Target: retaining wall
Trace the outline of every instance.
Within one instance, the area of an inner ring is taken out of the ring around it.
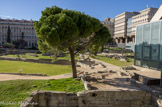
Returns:
[[[61,92],[49,91],[41,91],[33,92],[30,97],[29,97],[25,100],[24,104],[21,105],[21,107],[149,107],[151,104],[151,94],[144,91],[114,91],[108,90],[104,91],[98,90],[93,90],[89,91],[85,91],[76,93],[78,94]],[[31,104],[33,103],[31,102],[35,102],[35,106]]]

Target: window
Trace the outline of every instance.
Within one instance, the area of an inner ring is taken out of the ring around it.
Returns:
[[[158,59],[158,52],[159,46],[157,45],[151,45],[151,59],[157,61]]]
[[[150,46],[146,43],[144,43],[143,50],[143,58],[149,60],[150,56]]]

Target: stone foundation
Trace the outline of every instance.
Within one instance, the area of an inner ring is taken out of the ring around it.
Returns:
[[[41,91],[33,92],[30,97],[29,97],[25,100],[24,104],[21,105],[21,107],[150,107],[151,105],[151,94],[144,91],[118,91],[104,90],[106,91],[98,90],[93,90],[89,91],[85,91],[76,93],[78,94],[61,92],[51,91]]]

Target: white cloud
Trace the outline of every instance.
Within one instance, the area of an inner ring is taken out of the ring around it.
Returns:
[[[1,18],[6,18],[4,19],[8,18],[11,19],[13,17],[6,15],[0,15]]]

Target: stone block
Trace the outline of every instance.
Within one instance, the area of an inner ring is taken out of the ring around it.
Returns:
[[[101,75],[101,78],[104,79],[105,79],[105,75]]]
[[[140,101],[131,101],[131,105],[142,105],[142,102]]]
[[[132,105],[132,103],[130,107],[141,107],[141,105]]]

